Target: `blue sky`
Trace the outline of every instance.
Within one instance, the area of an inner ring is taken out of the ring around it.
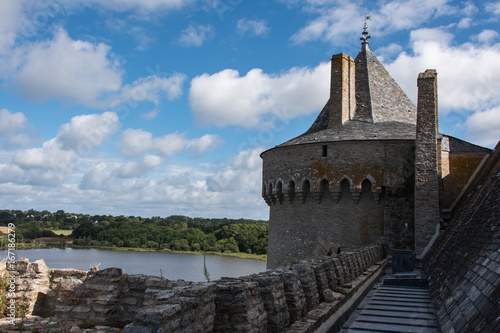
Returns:
[[[354,57],[358,54],[366,2],[371,48],[412,100],[416,99],[417,74],[431,67],[438,70],[440,132],[492,148],[500,138],[500,1],[409,0],[405,1],[297,0],[1,0],[0,5],[0,209],[62,210],[78,213],[148,216],[188,215],[193,216],[268,219],[268,208],[261,197],[261,152],[302,133],[310,126],[328,98],[329,80],[329,60],[332,54],[343,52]]]

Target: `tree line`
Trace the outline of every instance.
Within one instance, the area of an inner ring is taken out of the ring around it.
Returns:
[[[224,218],[218,219],[192,218],[178,215],[174,215],[164,218],[158,216],[147,218],[132,216],[122,216],[75,214],[67,213],[61,210],[54,213],[46,211],[17,211],[1,210],[0,215],[0,226],[13,222],[16,226],[16,235],[27,242],[42,237],[55,237],[57,230],[72,230],[71,236],[74,246],[144,248],[160,250],[219,252],[242,252],[256,254],[267,254],[268,225],[267,221],[243,219],[230,219]]]

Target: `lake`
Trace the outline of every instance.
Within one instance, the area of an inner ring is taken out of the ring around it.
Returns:
[[[111,267],[121,268],[125,274],[141,274],[159,276],[172,280],[181,279],[188,281],[205,281],[203,270],[203,255],[179,254],[159,252],[141,252],[117,251],[94,249],[77,249],[68,248],[64,249],[47,249],[15,250],[16,259],[27,258],[32,262],[39,259],[43,259],[49,268],[71,268],[88,271],[90,267],[98,265],[100,270]],[[267,263],[263,261],[220,256],[206,255],[206,265],[212,281],[224,277],[239,277],[265,271]],[[0,251],[0,259],[7,258],[7,251]]]

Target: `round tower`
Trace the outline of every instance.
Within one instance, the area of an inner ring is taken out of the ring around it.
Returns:
[[[344,54],[333,55],[331,62],[331,81],[330,98],[308,131],[302,135],[262,153],[263,165],[263,197],[270,207],[269,227],[268,268],[327,254],[329,250],[356,248],[378,242],[382,237],[388,243],[403,242],[413,243],[413,167],[416,121],[416,108],[368,47],[368,36],[364,32],[361,50],[355,59]]]

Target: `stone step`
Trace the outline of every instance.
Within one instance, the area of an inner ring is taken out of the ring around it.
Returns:
[[[393,324],[383,323],[363,322],[355,321],[350,327],[347,331],[347,333],[362,332],[375,332],[398,333],[404,332],[407,333],[440,333],[440,329],[436,327],[414,326],[411,327],[406,325]],[[359,331],[353,331],[357,329]]]
[[[434,314],[419,312],[413,312],[411,313],[399,311],[391,311],[375,310],[365,309],[360,313],[363,315],[382,316],[391,317],[408,318],[410,315],[412,318],[419,319],[424,319],[431,320],[435,319],[435,318]]]
[[[369,309],[370,310],[375,310],[390,311],[412,313],[416,312],[434,314],[434,310],[431,306],[426,307],[422,307],[400,306],[380,305],[374,304],[369,304],[364,307],[365,310]]]
[[[373,316],[362,312],[356,321],[362,322],[375,323],[382,323],[393,324],[414,326],[433,327],[438,327],[436,319],[427,319],[415,318],[411,315],[406,317],[401,317],[379,316]]]

